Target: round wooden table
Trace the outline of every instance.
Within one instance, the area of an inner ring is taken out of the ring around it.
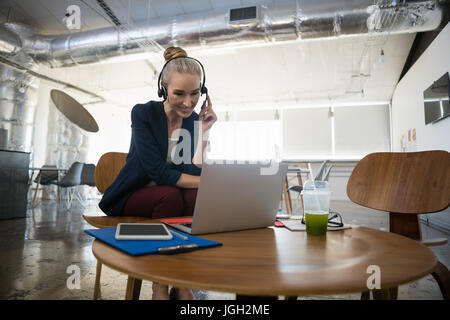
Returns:
[[[142,279],[178,287],[234,293],[241,295],[262,296],[295,296],[325,294],[333,294],[368,291],[367,282],[373,271],[368,266],[378,266],[380,271],[381,289],[387,289],[416,280],[432,272],[437,264],[437,258],[431,250],[414,240],[393,233],[355,226],[351,229],[327,232],[326,236],[309,236],[303,231],[294,232],[284,228],[273,227],[241,231],[201,235],[201,237],[223,243],[223,246],[170,255],[153,254],[136,257],[127,254],[97,240],[93,244],[93,253],[99,262],[111,268],[129,275],[126,298],[138,298]],[[155,223],[160,220],[149,220]]]

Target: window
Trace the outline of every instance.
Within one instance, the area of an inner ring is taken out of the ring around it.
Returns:
[[[311,159],[331,157],[332,152],[332,140],[331,142],[332,132],[331,121],[329,115],[329,108],[306,108],[302,109],[291,109],[283,110],[283,158],[302,159],[300,158]]]
[[[341,107],[334,108],[335,126],[335,157],[361,158],[369,153],[386,151],[390,151],[390,134],[389,105],[379,105],[377,106],[363,106]]]
[[[218,121],[213,127],[210,132],[211,150],[207,155],[210,159],[264,160],[278,158],[285,160],[294,159],[359,159],[369,153],[384,151],[390,151],[390,132],[389,105],[385,105],[359,106],[318,107],[285,109],[279,112],[272,110],[250,110],[225,113],[219,116],[220,120],[228,119],[228,121]],[[277,113],[281,120],[273,120]]]
[[[267,160],[280,158],[281,154],[281,121],[277,120],[265,120],[261,121],[219,121],[215,123],[211,130],[210,134],[211,148],[207,155],[209,159],[246,160]]]

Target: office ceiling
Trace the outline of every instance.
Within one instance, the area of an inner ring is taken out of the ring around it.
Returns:
[[[111,23],[104,18],[106,16],[95,0],[2,0],[0,3],[0,23],[8,21],[22,22],[33,26],[39,33],[46,34],[60,34],[69,32],[61,22],[67,7],[72,4],[76,4],[80,7],[82,16],[81,21],[81,31],[111,26]],[[205,12],[235,7],[242,7],[260,4],[277,3],[282,3],[284,0],[172,0],[105,0],[106,4],[112,9],[115,14],[121,21],[135,23],[151,19],[181,15],[199,12]]]
[[[376,37],[360,36],[343,38],[306,41],[283,42],[245,48],[229,48],[197,51],[192,49],[190,54],[203,62],[207,73],[207,86],[217,109],[277,107],[299,104],[368,103],[390,100],[414,38],[414,33]],[[134,59],[130,57],[121,62],[97,64],[72,68],[50,69],[41,66],[41,72],[104,96],[110,103],[131,108],[136,103],[156,99],[156,78],[154,72],[143,58]],[[1,0],[0,5],[0,22],[10,21],[26,23],[42,34],[61,34],[71,32],[61,22],[68,4],[78,4],[81,9],[81,31],[113,25],[94,0],[73,1],[49,0]],[[247,1],[243,0],[105,0],[118,18],[131,24],[157,18],[260,4],[284,2],[280,0]],[[384,54],[384,62],[380,57],[382,49]],[[81,101],[90,100],[80,96]]]

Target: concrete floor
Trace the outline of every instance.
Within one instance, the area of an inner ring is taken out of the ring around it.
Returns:
[[[51,201],[41,201],[33,210],[29,209],[26,218],[0,221],[0,299],[91,299],[95,279],[96,261],[91,250],[92,238],[82,231],[91,227],[82,219],[81,214],[98,214],[97,200],[87,202],[85,210],[76,202],[69,211],[65,204],[59,205]],[[332,210],[342,213],[345,222],[384,230],[388,230],[388,214],[364,208],[347,201],[333,201]],[[399,287],[399,299],[442,299],[438,286],[431,275],[416,281]],[[124,299],[127,276],[103,266],[101,282],[102,299]],[[68,289],[66,282],[70,275],[66,269],[72,265],[79,266],[81,273],[81,289]],[[214,300],[219,299],[235,299],[235,294],[206,291],[194,291],[196,299]],[[450,244],[431,248],[443,264],[450,267]],[[423,224],[422,229],[424,239],[430,238],[449,237],[449,235]],[[300,299],[360,299],[360,293],[342,295],[301,297]],[[140,299],[151,299],[151,282],[143,281]]]

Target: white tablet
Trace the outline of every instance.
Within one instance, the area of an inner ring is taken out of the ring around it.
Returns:
[[[115,238],[118,240],[169,240],[173,237],[171,232],[167,228],[164,224],[160,223],[149,224],[143,223],[119,223],[116,230]]]

